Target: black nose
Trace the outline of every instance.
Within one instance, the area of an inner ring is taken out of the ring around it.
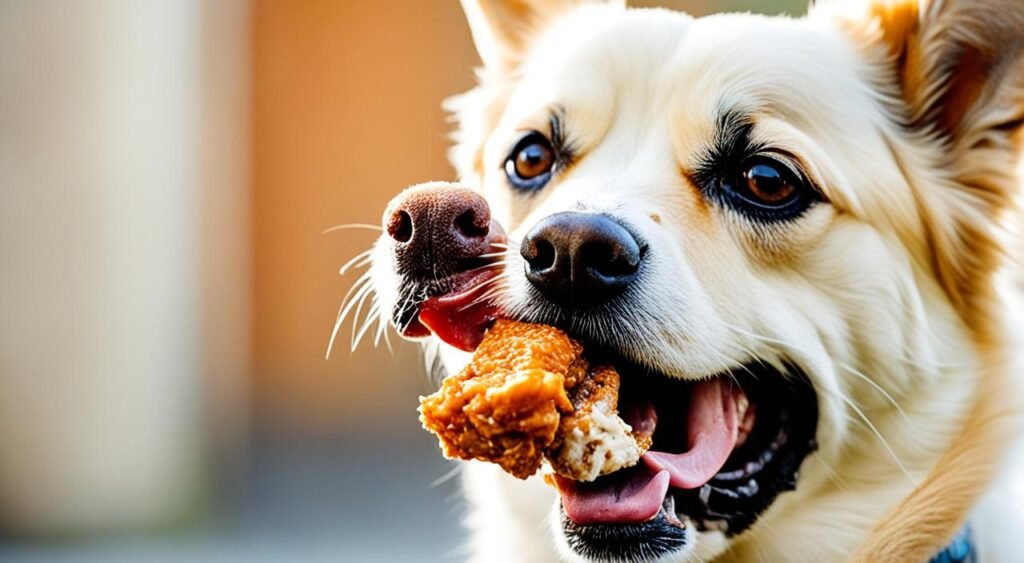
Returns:
[[[636,277],[642,257],[642,249],[636,239],[619,223],[608,216],[573,212],[561,212],[542,219],[524,238],[521,248],[521,254],[527,262],[527,279],[550,300],[561,305],[578,306],[595,306],[606,302],[621,293]]]

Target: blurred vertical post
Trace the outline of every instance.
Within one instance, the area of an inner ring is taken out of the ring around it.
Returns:
[[[251,32],[249,0],[216,0],[202,2],[202,60],[200,72],[202,87],[200,158],[201,215],[201,261],[202,359],[206,393],[205,402],[208,466],[216,480],[212,483],[222,492],[235,493],[240,483],[239,476],[243,473],[250,428],[252,364],[252,239],[254,229],[251,190]]]
[[[0,530],[17,534],[77,534],[149,527],[176,522],[202,505],[211,443],[221,450],[237,437],[247,356],[248,259],[244,124],[247,113],[244,4],[236,1],[203,4],[198,0],[102,0],[88,3],[40,0],[0,3],[0,289]]]

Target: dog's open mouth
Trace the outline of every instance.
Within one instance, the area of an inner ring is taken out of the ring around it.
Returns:
[[[633,367],[621,366],[622,384],[620,411],[635,430],[653,434],[653,445],[639,465],[602,477],[591,483],[581,483],[553,476],[562,500],[566,529],[578,535],[588,535],[582,528],[593,526],[635,526],[654,521],[682,528],[691,524],[699,530],[717,530],[733,536],[749,527],[780,493],[794,488],[800,463],[814,450],[817,419],[816,397],[809,383],[792,368],[785,373],[758,362],[705,381],[688,382]]]
[[[689,381],[657,373],[622,359],[620,352],[585,343],[588,357],[596,361],[613,363],[623,378],[618,405],[621,416],[637,432],[652,436],[652,445],[639,464],[584,484],[551,474],[547,480],[557,488],[561,499],[562,528],[573,550],[603,558],[628,558],[639,541],[648,549],[668,553],[685,545],[687,530],[720,531],[731,537],[750,527],[781,493],[794,488],[801,463],[816,447],[817,399],[810,383],[795,366],[779,368],[757,361],[701,381]],[[488,282],[496,275],[493,269],[482,268],[445,279],[444,291],[422,300],[405,323],[407,337],[433,333],[447,343],[468,352],[476,348],[490,324],[502,313],[486,297]]]

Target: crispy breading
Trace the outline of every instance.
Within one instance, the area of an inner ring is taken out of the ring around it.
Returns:
[[[612,367],[602,367],[590,372],[580,344],[558,329],[551,326],[500,320],[490,330],[464,371],[445,379],[437,393],[421,398],[420,419],[424,427],[438,436],[443,453],[447,458],[476,459],[497,463],[507,472],[522,479],[533,475],[547,457],[558,474],[580,480],[592,480],[598,476],[635,463],[650,444],[638,444],[631,434],[630,429],[616,414],[619,377]]]

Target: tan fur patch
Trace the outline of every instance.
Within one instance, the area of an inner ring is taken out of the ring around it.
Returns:
[[[997,352],[1006,349],[1000,306],[995,296],[994,277],[1007,258],[998,224],[1004,215],[1011,212],[1021,184],[1014,171],[1019,157],[1024,104],[1024,6],[1013,0],[980,3],[938,0],[934,2],[876,2],[871,11],[889,53],[905,104],[908,130],[943,142],[949,181],[941,192],[917,193],[935,272],[986,356],[987,371],[979,376],[979,389],[963,429],[926,480],[884,518],[855,557],[855,561],[927,560],[950,540],[993,477],[997,463],[1010,437],[1007,430],[1016,405],[1006,394],[1005,360]]]
[[[686,198],[688,204],[685,210],[687,217],[687,226],[706,225],[712,221],[712,209],[710,204],[706,198],[701,194],[698,182],[694,178],[693,173],[684,169],[680,169],[680,176],[691,196]]]
[[[925,480],[906,498],[879,522],[868,539],[850,560],[855,562],[902,561],[928,560],[948,544],[965,522],[968,514],[995,476],[1008,445],[1015,438],[1013,420],[1021,407],[1020,400],[1006,391],[1011,388],[1006,360],[989,353],[986,373],[979,374],[980,383],[974,402],[962,430]]]
[[[880,41],[886,48],[905,106],[895,109],[896,121],[905,121],[909,131],[947,145],[943,150],[952,190],[961,194],[918,194],[930,246],[933,250],[932,265],[950,297],[976,335],[984,340],[991,329],[991,277],[1004,260],[994,226],[1012,204],[1013,195],[1019,191],[1019,180],[1012,172],[1020,150],[1019,132],[1024,118],[1024,45],[1020,30],[1024,29],[1024,7],[1013,0],[974,3],[963,0],[875,0],[870,7],[868,21],[877,26],[878,35],[855,25],[847,26],[862,41]]]

